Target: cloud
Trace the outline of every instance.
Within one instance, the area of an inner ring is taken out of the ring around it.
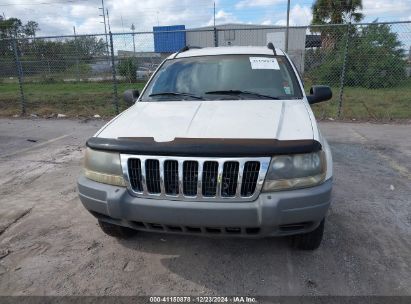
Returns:
[[[127,0],[105,0],[105,6],[109,10],[111,27],[113,32],[122,32],[124,27],[124,31],[129,32],[131,24],[134,23],[136,27],[136,31],[151,31],[153,26],[158,24],[163,25],[184,24],[190,27],[202,26],[208,23],[212,15],[213,0],[197,0],[195,4],[190,0],[147,0],[143,1]],[[48,35],[73,34],[73,26],[75,26],[78,34],[104,33],[104,27],[99,16],[102,12],[97,8],[101,5],[99,1],[78,1],[63,3],[60,1],[51,1],[48,3],[57,2],[61,2],[45,5],[41,5],[46,2],[43,0],[31,0],[30,5],[15,5],[7,6],[6,17],[16,17],[21,19],[24,23],[30,20],[38,22],[41,30],[38,35]],[[221,20],[235,19],[224,12],[225,14],[220,15]],[[8,3],[23,3],[19,0],[9,0]]]
[[[290,14],[290,21],[292,25],[307,25],[311,23],[312,17],[312,12],[311,7],[307,6],[301,6],[298,4],[291,9]]]
[[[231,13],[226,12],[223,10],[219,10],[216,14],[215,18],[216,20],[216,24],[237,23],[240,21]],[[208,25],[213,25],[214,19],[213,21],[213,17],[212,16],[208,23]]]
[[[311,8],[308,6],[302,6],[298,4],[297,4],[290,9],[290,19],[289,21],[290,25],[294,26],[303,25],[309,25],[312,19],[312,15]],[[262,24],[267,25],[275,25],[284,26],[286,25],[286,21],[285,17],[280,19],[273,19],[276,20],[270,19],[264,20]]]
[[[154,25],[162,25],[183,24],[190,28],[213,24],[213,0],[117,0],[105,0],[105,4],[109,11],[112,32],[122,32],[124,26],[124,31],[129,32],[133,22],[137,31],[151,31]],[[100,0],[75,0],[68,2],[53,0],[48,1],[42,0],[7,0],[7,3],[30,3],[30,5],[14,5],[2,7],[7,17],[16,17],[21,19],[24,23],[30,20],[38,21],[41,31],[37,34],[43,36],[72,34],[74,25],[78,34],[104,33],[104,27],[100,16],[101,12],[98,8],[101,4]],[[216,5],[218,9],[216,16],[216,23],[261,23],[265,25],[285,25],[286,0],[237,0],[228,4],[226,0],[217,0]],[[371,20],[378,18],[386,20],[411,20],[411,0],[388,1],[382,0],[363,0],[364,12]],[[295,0],[290,15],[290,25],[308,25],[312,18],[310,3]],[[44,5],[40,3],[53,3]]]
[[[236,9],[241,9],[249,7],[259,7],[272,6],[278,4],[284,3],[284,0],[240,0],[235,6]]]
[[[398,14],[409,13],[411,10],[411,1],[407,0],[385,1],[387,0],[363,0],[363,13],[367,16],[382,16],[389,14]]]

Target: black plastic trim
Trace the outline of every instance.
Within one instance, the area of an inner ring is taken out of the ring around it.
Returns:
[[[112,139],[96,137],[92,137],[87,142],[87,146],[92,149],[117,152],[129,154],[152,155],[176,156],[239,157],[253,157],[270,156],[280,154],[294,154],[315,152],[321,150],[322,146],[317,140],[289,140],[265,139],[234,139],[212,138],[176,138],[172,141],[166,142],[157,142],[151,137],[125,138]]]

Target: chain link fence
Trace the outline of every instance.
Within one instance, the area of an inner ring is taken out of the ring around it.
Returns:
[[[186,30],[172,30],[166,27],[160,27],[151,32],[143,32],[28,38],[12,38],[0,40],[0,116],[23,115],[55,116],[61,114],[74,117],[111,116],[127,108],[120,95],[126,88],[142,89],[148,79],[165,58],[185,45],[205,47],[224,46],[266,46],[268,41],[283,49],[288,49],[288,53],[302,77],[307,91],[314,84],[330,85],[334,90],[333,101],[314,106],[318,118],[367,119],[392,119],[411,118],[411,22],[396,22],[392,23],[379,23],[294,27],[290,27],[288,47],[284,45],[286,28],[243,25],[226,25]]]

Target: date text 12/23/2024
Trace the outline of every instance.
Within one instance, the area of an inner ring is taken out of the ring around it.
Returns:
[[[154,296],[149,298],[149,303],[259,303],[255,297],[243,296],[197,296],[192,297],[188,296]]]

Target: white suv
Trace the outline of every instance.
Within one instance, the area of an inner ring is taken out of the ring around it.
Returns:
[[[78,179],[79,196],[83,204],[98,220],[103,231],[110,235],[124,237],[134,234],[138,230],[189,234],[249,237],[292,236],[294,246],[303,249],[315,249],[321,244],[324,227],[324,218],[329,207],[332,185],[332,160],[329,145],[318,129],[310,104],[330,99],[332,95],[330,88],[325,86],[313,86],[309,96],[304,93],[303,84],[293,64],[285,53],[270,44],[266,47],[249,47],[185,48],[167,58],[159,67],[140,94],[135,89],[125,92],[125,98],[135,104],[107,124],[87,141],[84,172]]]

